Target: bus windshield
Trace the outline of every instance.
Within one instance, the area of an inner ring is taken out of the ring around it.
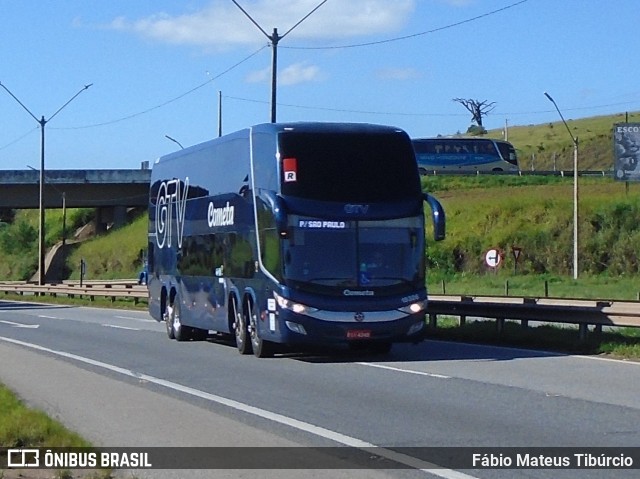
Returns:
[[[414,199],[421,195],[420,183],[414,154],[410,140],[402,131],[382,134],[319,132],[310,133],[292,130],[279,133],[278,145],[282,171],[281,187],[283,195],[316,200],[339,202],[381,202]],[[295,176],[285,177],[287,173],[295,172]]]
[[[423,220],[420,216],[383,221],[329,221],[313,218],[291,215],[289,236],[284,245],[284,272],[285,280],[289,286],[299,289],[317,292],[335,290],[336,294],[342,294],[345,288],[377,290],[376,295],[395,294],[405,291],[415,290],[415,285],[424,283],[424,235]]]

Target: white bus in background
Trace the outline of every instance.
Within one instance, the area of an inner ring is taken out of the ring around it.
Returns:
[[[515,172],[519,171],[518,161],[515,149],[512,144],[506,141],[486,138],[467,138],[437,137],[435,138],[421,138],[412,140],[420,174],[445,171],[460,172],[466,171],[471,172],[483,171],[508,172]]]

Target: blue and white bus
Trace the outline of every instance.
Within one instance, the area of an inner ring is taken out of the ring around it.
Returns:
[[[445,218],[441,204],[428,194],[423,194],[411,141],[404,131],[391,127],[359,124],[293,123],[258,125],[161,157],[153,166],[150,189],[148,266],[149,310],[154,319],[165,322],[168,336],[179,341],[205,337],[210,332],[233,335],[239,352],[260,357],[272,355],[277,344],[346,345],[387,352],[395,341],[417,342],[424,337],[427,300],[425,284],[425,234],[424,201],[431,207],[436,240],[444,238]]]
[[[479,171],[510,172],[518,172],[519,168],[516,151],[512,144],[507,141],[483,138],[437,137],[435,138],[421,138],[412,140],[419,169],[421,174],[435,173],[444,171],[455,172],[475,172]]]

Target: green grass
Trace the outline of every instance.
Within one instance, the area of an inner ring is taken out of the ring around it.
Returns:
[[[91,447],[90,443],[52,419],[42,412],[28,408],[9,390],[0,384],[0,437],[0,444],[6,447]]]
[[[566,326],[544,325],[535,327],[523,328],[519,321],[506,321],[502,332],[498,334],[495,321],[484,320],[480,321],[469,321],[461,326],[457,319],[443,317],[438,319],[438,328],[429,330],[428,338],[433,339],[495,345],[556,352],[570,354],[595,355],[605,355],[611,358],[636,360],[640,359],[640,332],[635,328],[619,328],[615,330],[606,330],[599,333],[591,331],[583,341],[579,337],[577,327]]]
[[[555,162],[557,170],[573,170],[573,144],[569,133],[559,118],[558,121],[537,125],[511,126],[508,131],[508,139],[516,148],[519,158],[521,170],[531,170],[532,163],[535,170],[553,170],[554,163],[553,159],[555,154]],[[613,166],[613,151],[612,128],[614,123],[625,123],[625,113],[618,114],[576,119],[567,118],[567,123],[573,136],[579,139],[579,170],[610,170]],[[628,122],[640,122],[640,112],[628,112]],[[489,131],[487,136],[494,138],[503,138],[502,128]]]
[[[81,259],[85,259],[87,266],[85,279],[108,279],[137,278],[143,266],[143,258],[147,245],[148,218],[146,214],[142,214],[125,227],[120,228],[79,245],[68,258],[67,265],[71,272],[70,279],[80,279],[79,268]]]
[[[92,448],[93,446],[78,434],[70,430],[41,411],[27,407],[12,391],[0,383],[0,446],[8,448],[55,447],[66,448]],[[75,478],[90,479],[113,479],[112,471],[105,469],[91,469],[70,471],[65,469],[53,471],[55,479],[71,479]],[[19,470],[0,470],[0,479],[6,478],[16,478],[45,477],[40,474],[32,476],[33,471]]]
[[[514,261],[512,256],[506,259],[510,264],[496,272],[487,270],[484,275],[467,275],[463,274],[455,275],[445,278],[436,278],[433,274],[429,276],[428,290],[432,294],[507,296],[547,297],[581,299],[603,299],[626,301],[638,300],[640,293],[640,283],[637,277],[618,276],[610,277],[605,275],[595,276],[580,275],[577,281],[570,276],[542,275],[520,275],[512,271]]]

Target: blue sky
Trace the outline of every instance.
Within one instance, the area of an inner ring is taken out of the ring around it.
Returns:
[[[549,91],[567,119],[640,110],[640,50],[636,37],[640,3],[634,0],[329,0],[279,41],[278,52],[277,121],[341,121],[389,124],[405,129],[413,138],[466,131],[472,117],[453,97],[495,102],[495,108],[484,120],[487,128],[558,121],[558,114],[542,92]],[[38,118],[48,119],[86,84],[92,84],[45,125],[47,169],[135,168],[179,147],[164,136],[168,135],[187,146],[218,136],[218,91],[222,96],[222,133],[270,121],[271,48],[265,35],[229,0],[0,0],[0,81]],[[40,166],[40,126],[4,89],[0,88],[0,169],[23,169]],[[266,32],[284,34],[323,0],[236,0]]]

